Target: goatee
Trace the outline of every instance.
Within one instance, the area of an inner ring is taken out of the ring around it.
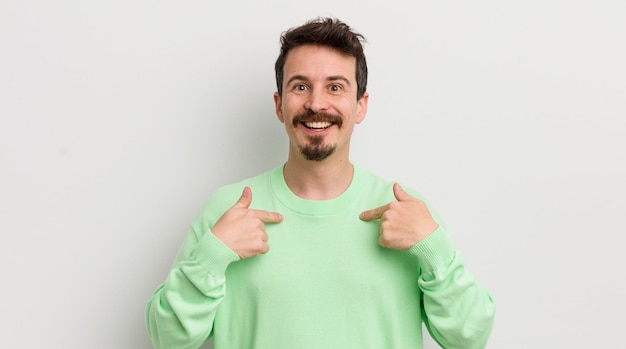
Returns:
[[[300,147],[300,151],[304,158],[311,161],[321,161],[325,159],[331,155],[335,151],[336,145],[324,144],[323,143],[324,138],[321,136],[310,136],[309,139],[310,142],[306,146]]]

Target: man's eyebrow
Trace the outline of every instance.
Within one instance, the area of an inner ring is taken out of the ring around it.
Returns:
[[[336,75],[338,76],[331,76],[326,79],[329,81],[342,81],[348,85],[349,86],[351,86],[351,84],[348,78],[345,77],[340,75]]]
[[[294,81],[298,81],[296,80],[303,81],[310,81],[303,75],[294,75],[287,80],[286,85],[288,85]]]

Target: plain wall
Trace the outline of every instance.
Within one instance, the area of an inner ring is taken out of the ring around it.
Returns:
[[[469,269],[497,300],[497,318],[489,348],[594,348],[623,346],[625,295],[623,242],[626,186],[626,70],[626,6],[623,1],[330,1],[302,2],[281,0],[213,2],[203,1],[32,1],[2,0],[0,10],[0,348],[151,348],[145,328],[145,303],[166,274],[191,221],[214,189],[284,163],[288,141],[274,113],[272,95],[275,90],[273,70],[281,32],[316,16],[336,15],[364,34],[370,72],[368,117],[354,130],[352,161],[388,179],[403,181],[424,194],[446,221]],[[429,339],[426,348],[437,348]]]

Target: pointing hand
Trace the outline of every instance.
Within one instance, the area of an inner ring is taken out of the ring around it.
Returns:
[[[438,225],[433,219],[426,205],[423,201],[413,197],[407,193],[396,183],[393,187],[394,195],[397,201],[369,210],[365,211],[360,214],[360,220],[367,221],[378,219],[380,220],[380,234],[378,242],[381,246],[398,250],[406,250],[424,239],[437,229]]]
[[[228,210],[227,210],[211,229],[212,233],[225,244],[241,258],[248,258],[263,254],[269,251],[269,246],[267,243],[269,237],[265,229],[265,223],[278,223],[283,220],[283,216],[279,213],[250,209],[249,207],[252,200],[252,193],[250,187],[245,187],[241,196],[237,202]]]

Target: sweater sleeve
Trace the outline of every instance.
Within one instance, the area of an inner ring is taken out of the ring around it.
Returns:
[[[428,237],[411,248],[409,252],[418,258],[422,270],[418,282],[423,293],[422,306],[422,314],[425,325],[434,340],[446,349],[459,348],[467,349],[474,348],[484,348],[491,332],[495,310],[494,302],[487,290],[477,283],[465,267],[461,255],[454,248],[444,227],[440,227]]]
[[[192,228],[178,254],[165,282],[157,288],[147,304],[146,319],[148,331],[155,348],[198,348],[212,335],[213,325],[217,309],[225,294],[225,271],[230,263],[240,258],[209,231],[200,235]]]

